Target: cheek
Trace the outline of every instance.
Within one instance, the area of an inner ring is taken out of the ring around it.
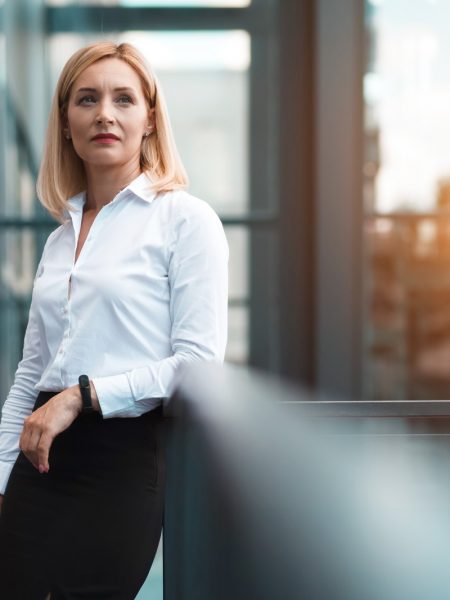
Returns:
[[[127,128],[130,135],[134,136],[138,136],[143,135],[145,128],[145,123],[139,114],[139,116],[131,117],[127,121]]]
[[[83,115],[71,113],[69,111],[68,117],[68,121],[69,127],[72,137],[72,138],[81,136],[86,129],[87,125],[87,120]]]
[[[127,145],[138,146],[141,144],[145,129],[145,124],[141,124],[138,120],[134,119],[134,120],[128,123],[127,127],[124,128],[125,137],[125,141]]]

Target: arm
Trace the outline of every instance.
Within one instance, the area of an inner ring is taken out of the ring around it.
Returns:
[[[42,473],[49,471],[49,451],[55,437],[70,426],[82,411],[82,398],[80,389],[78,385],[73,385],[54,396],[42,406],[37,409],[29,416],[25,418],[20,441],[20,448],[34,467]],[[95,391],[91,381],[91,396],[93,409],[99,412],[100,408]]]
[[[173,386],[175,373],[180,364],[200,360],[223,360],[227,335],[228,247],[222,226],[217,216],[205,202],[192,205],[179,223],[169,244],[168,278],[170,287],[171,342],[173,355],[162,360],[150,362],[145,366],[117,375],[91,379],[91,388],[94,407],[102,412],[103,417],[123,416],[132,417],[145,413],[160,403],[162,398],[170,395]],[[75,384],[52,398],[26,418],[19,444],[29,460],[42,473],[49,471],[48,455],[51,445],[55,437],[69,426],[78,416],[82,404],[79,388]]]
[[[227,335],[228,247],[221,222],[213,210],[203,201],[179,209],[183,214],[169,242],[169,257],[168,276],[170,288],[170,314],[172,323],[171,336],[172,356],[158,361],[151,361],[146,365],[115,376],[92,378],[102,412],[105,418],[119,416],[138,416],[160,404],[161,398],[170,396],[173,386],[175,373],[181,364],[200,360],[223,361]]]
[[[37,327],[34,303],[32,299],[24,341],[23,356],[16,371],[13,385],[3,406],[0,427],[0,494],[4,493],[10,473],[19,452],[19,440],[25,418],[31,413],[37,394],[34,386],[42,375],[42,363],[40,351],[40,340]]]
[[[2,416],[0,424],[0,505],[13,466],[22,447],[21,442],[25,424],[30,418],[37,395],[35,387],[42,375],[43,367],[41,349],[41,343],[37,321],[37,315],[34,288],[34,283],[28,322],[25,334],[23,348],[23,355],[15,374],[14,382],[4,403],[2,410]],[[35,283],[42,271],[46,250],[51,239],[57,232],[59,227],[49,235],[36,272]]]

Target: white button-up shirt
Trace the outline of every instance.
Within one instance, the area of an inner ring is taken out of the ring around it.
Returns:
[[[14,382],[3,407],[0,428],[0,494],[4,491],[10,472],[19,452],[19,441],[24,419],[30,414],[39,390],[58,391],[78,383],[79,374],[88,374],[95,386],[103,417],[136,417],[154,408],[171,393],[176,370],[181,363],[198,360],[223,361],[227,334],[228,246],[220,220],[208,204],[184,191],[177,191],[155,194],[146,175],[142,174],[98,212],[76,263],[74,259],[80,230],[85,192],[70,199],[71,210],[65,223],[50,234],[36,273],[22,359],[16,372]]]

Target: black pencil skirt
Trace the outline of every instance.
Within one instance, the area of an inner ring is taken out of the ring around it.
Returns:
[[[44,600],[50,591],[52,600],[131,600],[136,596],[147,576],[155,555],[160,537],[163,517],[164,471],[163,424],[161,407],[136,418],[118,418],[104,419],[97,413],[79,416],[70,427],[55,438],[49,454],[50,471],[41,475],[21,452],[14,466],[6,488],[0,522],[0,600]],[[41,391],[36,401],[35,410],[46,402],[55,394]]]

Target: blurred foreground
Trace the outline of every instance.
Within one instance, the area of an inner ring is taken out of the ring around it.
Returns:
[[[440,435],[433,434],[433,424],[449,422],[447,402],[428,404],[427,414],[443,415],[423,418],[420,430],[411,420],[392,418],[390,403],[312,403],[305,393],[248,369],[200,365],[185,373],[169,405],[168,488],[164,542],[164,592],[166,600],[252,600],[389,600],[448,599],[450,587],[450,437],[441,426]],[[382,418],[360,416],[377,412]]]

